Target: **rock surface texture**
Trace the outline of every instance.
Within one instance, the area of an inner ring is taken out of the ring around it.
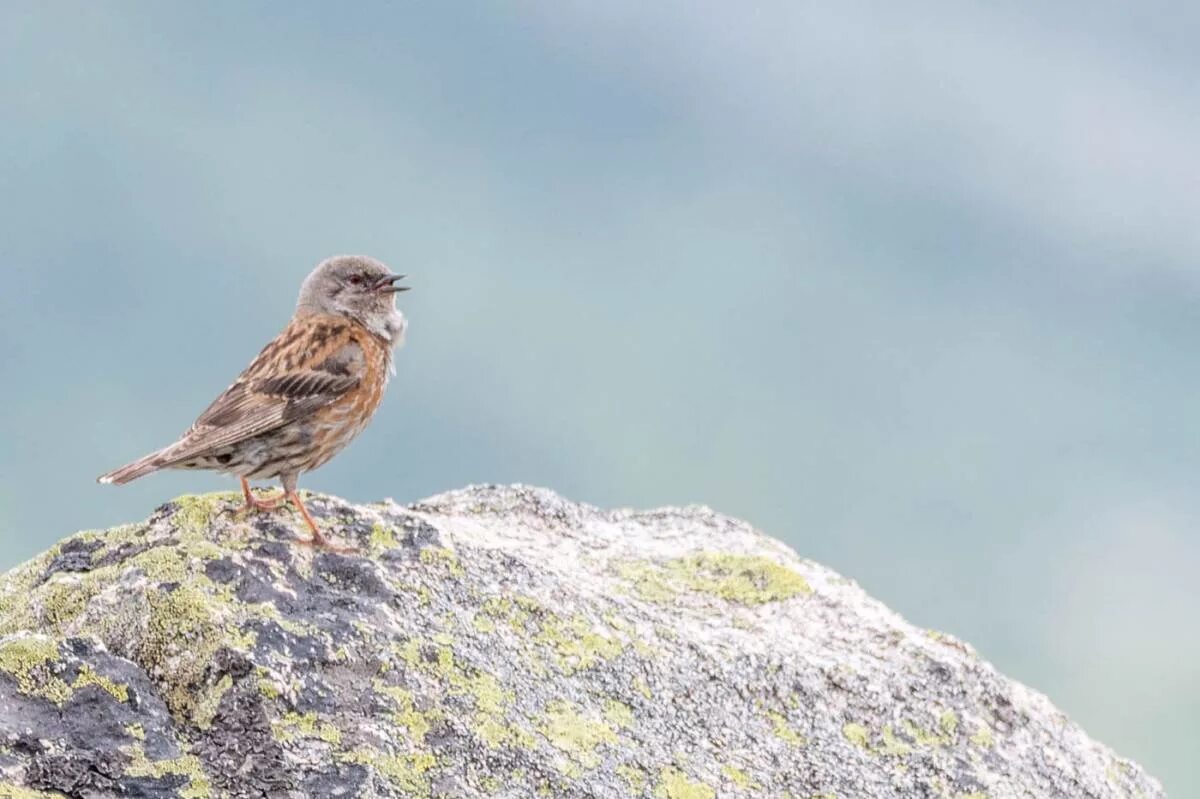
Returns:
[[[159,508],[147,522],[73,536],[0,579],[0,797],[652,797],[656,799],[927,797],[1160,797],[1158,782],[1090,738],[1040,695],[1000,675],[962,642],[911,626],[846,580],[740,522],[703,508],[604,511],[566,500],[546,490],[518,487],[469,487],[405,507],[390,502],[361,506],[314,494],[308,505],[337,539],[361,548],[354,555],[315,551],[294,543],[303,530],[288,513],[237,517],[238,496],[224,494],[180,498]]]

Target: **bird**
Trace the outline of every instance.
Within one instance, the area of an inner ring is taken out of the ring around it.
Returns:
[[[395,373],[394,352],[404,343],[408,322],[395,303],[396,295],[411,288],[397,284],[407,276],[394,273],[378,259],[359,255],[340,255],[321,261],[302,283],[294,314],[282,332],[268,343],[231,385],[213,401],[180,438],[170,445],[97,477],[99,483],[120,485],[164,469],[202,469],[238,476],[244,499],[242,511],[272,511],[291,501],[313,536],[307,543],[316,547],[337,549],[321,532],[297,491],[298,476],[328,462],[365,428],[380,404],[391,376]],[[283,492],[268,499],[255,498],[247,481],[279,479]]]

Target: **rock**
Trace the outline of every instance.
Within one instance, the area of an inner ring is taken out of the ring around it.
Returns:
[[[321,553],[294,542],[303,532],[290,513],[238,517],[235,494],[184,497],[162,506],[144,523],[75,535],[0,580],[0,796],[141,797],[652,797],[659,799],[862,797],[1163,797],[1157,781],[1091,739],[1039,694],[1004,677],[962,642],[912,627],[852,583],[743,524],[704,508],[602,511],[539,489],[495,486],[466,488],[405,507],[390,502],[361,506],[314,494],[308,504],[329,531],[362,549],[356,554]]]

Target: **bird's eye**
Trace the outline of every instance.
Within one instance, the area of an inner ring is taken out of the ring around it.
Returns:
[[[350,283],[357,285],[361,285],[364,281],[364,276],[360,273],[355,273],[357,274],[352,274],[349,278]]]

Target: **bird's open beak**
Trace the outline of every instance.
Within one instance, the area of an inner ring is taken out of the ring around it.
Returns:
[[[388,293],[393,294],[409,290],[412,287],[395,285],[396,282],[405,278],[405,275],[400,274],[396,275],[390,275],[381,279],[373,286],[373,290],[380,293]]]

